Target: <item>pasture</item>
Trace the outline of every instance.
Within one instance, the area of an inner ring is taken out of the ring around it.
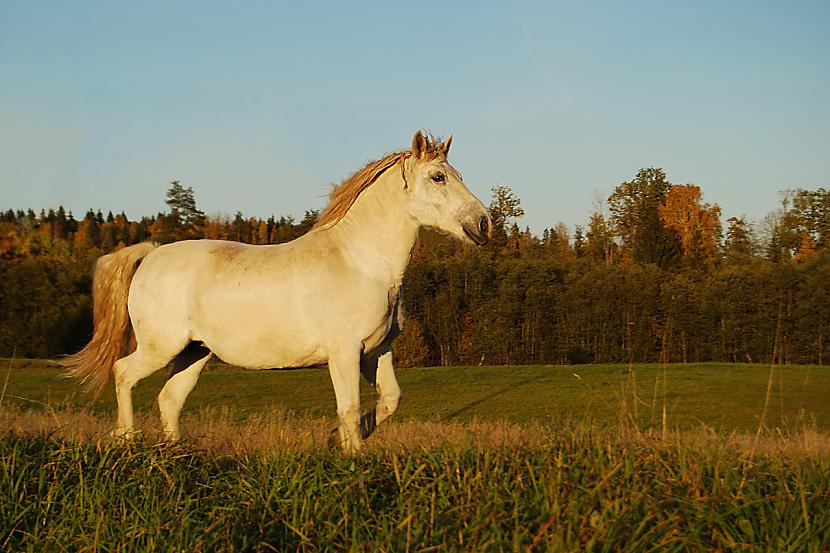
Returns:
[[[327,433],[336,425],[333,392],[325,369],[253,372],[214,363],[206,369],[182,414],[183,443],[173,446],[156,445],[160,428],[154,399],[166,375],[160,373],[138,384],[134,398],[144,436],[130,445],[106,438],[115,407],[111,391],[92,403],[46,361],[5,361],[0,376],[0,547],[4,550],[373,550],[551,550],[555,551],[734,550],[824,551],[830,546],[830,404],[830,371],[825,367],[778,367],[722,364],[538,367],[467,367],[398,369],[404,396],[395,420],[380,427],[361,454],[352,457],[325,448]],[[363,406],[373,404],[373,392],[364,384]]]
[[[830,431],[830,369],[811,365],[774,367],[743,364],[641,365],[519,366],[497,367],[449,367],[397,369],[403,397],[396,420],[469,421],[475,419],[521,423],[550,423],[554,428],[559,421],[586,421],[606,424],[629,422],[642,429],[661,427],[685,429],[704,426],[722,432],[755,432],[763,420],[765,427],[794,430],[813,425],[823,431]],[[187,421],[204,409],[219,410],[237,422],[257,413],[278,409],[309,417],[333,417],[335,399],[326,368],[251,372],[213,361],[205,370],[187,402],[182,418],[184,435],[194,431]],[[48,405],[56,409],[81,408],[108,418],[114,417],[115,399],[111,389],[94,402],[80,391],[75,381],[63,378],[60,369],[48,361],[0,360],[0,384],[6,385],[2,405],[36,410]],[[157,416],[156,396],[168,374],[162,370],[139,383],[134,391],[136,412]],[[364,409],[374,404],[374,390],[363,380],[361,394]]]

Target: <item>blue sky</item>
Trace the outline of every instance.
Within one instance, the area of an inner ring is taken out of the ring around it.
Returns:
[[[509,185],[524,203],[524,220],[537,234],[559,222],[585,224],[597,201],[645,166],[663,167],[672,182],[699,184],[707,201],[721,204],[725,217],[744,214],[757,222],[779,205],[779,191],[794,187],[830,187],[830,2],[372,2],[0,2],[0,208],[47,208],[62,205],[80,215],[89,207],[140,216],[165,210],[164,194],[172,178],[194,188],[199,206],[209,214],[302,215],[305,209],[323,207],[329,186],[383,153],[407,147],[417,128],[455,136],[451,161],[486,204],[494,185]]]

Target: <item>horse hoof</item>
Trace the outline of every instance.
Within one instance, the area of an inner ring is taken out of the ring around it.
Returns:
[[[131,441],[135,439],[140,432],[134,429],[122,427],[118,427],[109,432],[110,437],[115,439],[127,441]]]
[[[327,442],[327,446],[331,449],[340,449],[341,445],[340,434],[338,428],[336,428],[329,432]]]

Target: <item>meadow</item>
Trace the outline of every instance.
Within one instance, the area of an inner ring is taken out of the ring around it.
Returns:
[[[174,551],[379,550],[699,551],[703,550],[826,551],[830,546],[830,371],[826,367],[713,364],[472,367],[398,369],[404,396],[395,420],[380,427],[359,455],[349,457],[326,448],[327,433],[335,424],[333,393],[325,369],[253,372],[217,364],[209,365],[185,407],[181,428],[188,438],[173,446],[159,444],[155,397],[166,375],[158,374],[136,387],[136,406],[144,434],[130,445],[106,438],[115,413],[112,393],[92,402],[47,361],[5,360],[0,375],[0,550]],[[363,386],[366,407],[374,401],[370,386]]]

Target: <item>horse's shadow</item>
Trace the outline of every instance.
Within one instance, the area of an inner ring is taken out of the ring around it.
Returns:
[[[490,402],[497,399],[505,393],[514,391],[520,388],[537,382],[545,378],[543,374],[534,378],[498,389],[478,399],[471,401],[443,416],[448,419],[455,418],[469,411],[482,404]]]

